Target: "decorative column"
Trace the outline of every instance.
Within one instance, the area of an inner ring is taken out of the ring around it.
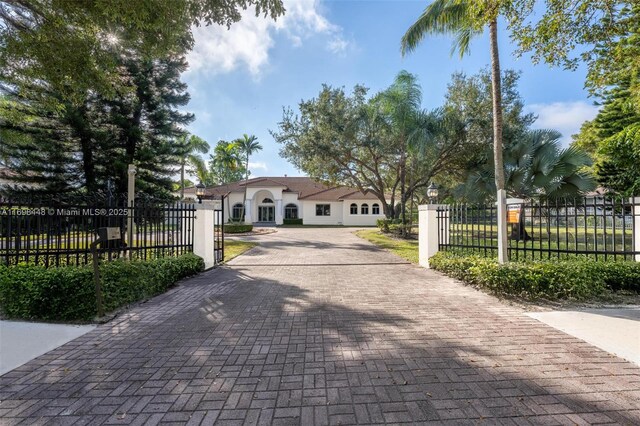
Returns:
[[[244,222],[247,223],[251,223],[253,222],[252,217],[251,200],[250,199],[246,199],[245,206],[245,218]]]
[[[447,209],[442,205],[429,204],[429,205],[419,205],[419,264],[426,268],[430,268],[429,263],[429,258],[439,251],[439,231],[444,244],[449,243],[449,214]],[[440,212],[440,221],[437,217]],[[444,208],[439,212],[438,208]]]
[[[276,225],[282,225],[283,223],[283,204],[282,199],[279,199],[275,200],[275,219]]]
[[[194,254],[203,258],[205,265],[205,269],[209,269],[215,266],[214,249],[214,209],[213,205],[201,204],[196,204],[196,213],[194,223],[193,252]]]

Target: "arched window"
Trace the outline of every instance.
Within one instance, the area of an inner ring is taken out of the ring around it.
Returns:
[[[358,208],[357,204],[353,203],[350,206],[350,214],[352,215],[356,215],[358,212]]]
[[[380,209],[379,204],[375,203],[372,206],[372,214],[377,215],[381,214],[380,213]]]
[[[287,204],[285,207],[285,219],[298,219],[298,209],[297,205],[293,204]]]
[[[264,198],[262,201],[263,204],[272,204],[274,203],[272,199],[268,198]]]
[[[369,209],[368,204],[364,203],[366,204],[362,204],[361,209],[361,214],[365,215],[369,214]]]
[[[231,219],[234,221],[240,221],[244,220],[244,214],[241,218],[242,210],[242,203],[237,203],[233,206],[232,211],[232,215]]]

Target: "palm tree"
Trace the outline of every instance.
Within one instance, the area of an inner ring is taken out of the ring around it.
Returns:
[[[193,169],[190,171],[195,174],[199,182],[200,182],[207,186],[212,184],[211,174],[207,167],[206,163],[200,156],[194,156],[189,159],[189,166]]]
[[[406,221],[406,209],[405,205],[407,196],[406,192],[407,152],[414,133],[419,130],[419,124],[421,116],[422,91],[415,75],[403,70],[396,77],[393,84],[387,89],[379,94],[377,98],[384,115],[388,117],[393,134],[395,144],[399,152],[399,164],[401,203],[401,217],[404,225]]]
[[[200,153],[205,154],[209,151],[210,147],[206,141],[195,135],[190,135],[189,133],[185,133],[179,140],[180,172],[181,172],[180,183],[180,198],[184,199],[185,179],[185,168],[187,164],[192,164],[197,169],[198,161],[202,162],[202,159],[196,154]]]
[[[506,207],[503,201],[505,182],[503,164],[502,130],[503,131],[500,66],[497,33],[497,21],[499,2],[494,1],[488,2],[487,9],[482,14],[476,13],[480,5],[471,0],[434,0],[424,11],[418,19],[407,31],[401,41],[401,51],[403,55],[415,49],[427,34],[452,34],[454,38],[452,53],[458,50],[461,56],[468,52],[472,37],[481,33],[482,28],[477,22],[486,22],[489,27],[492,79],[493,117],[494,146],[493,153],[495,169],[494,175],[496,188],[498,196],[498,234],[499,244],[498,257],[501,264],[507,260]]]
[[[242,138],[237,139],[234,143],[239,147],[241,154],[245,155],[246,164],[245,162],[246,175],[243,199],[242,208],[240,217],[244,217],[245,212],[245,208],[247,193],[247,187],[249,176],[249,159],[251,155],[258,151],[262,150],[263,148],[257,140],[257,136],[244,134]]]
[[[237,170],[241,161],[238,155],[238,145],[234,142],[219,141],[214,149],[214,155],[211,156],[213,165],[221,172],[218,174],[222,184],[229,183],[229,177],[233,175],[233,172]]]
[[[561,134],[554,130],[533,130],[528,132],[519,140],[511,146],[506,147],[504,152],[505,166],[504,164],[506,190],[510,196],[529,199],[554,199],[566,197],[574,197],[594,189],[596,185],[593,177],[583,172],[585,166],[591,165],[591,160],[587,153],[576,147],[562,148],[560,140]],[[494,168],[489,164],[484,167],[474,171],[468,176],[462,192],[472,201],[481,201],[495,192]]]

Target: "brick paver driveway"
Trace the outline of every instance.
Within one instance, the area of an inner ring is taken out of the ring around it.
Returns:
[[[276,234],[260,237],[262,246],[231,262],[229,266],[202,275],[157,298],[130,311],[110,323],[1,377],[0,412],[3,424],[45,422],[71,424],[136,424],[166,422],[197,424],[308,424],[395,423],[576,424],[599,423],[640,424],[640,369],[523,315],[521,310],[427,270],[412,266],[352,235],[348,229],[282,229]]]

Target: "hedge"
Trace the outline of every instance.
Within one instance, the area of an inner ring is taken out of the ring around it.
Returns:
[[[5,317],[33,320],[75,321],[80,320],[91,320],[96,315],[96,305],[92,266],[70,266],[51,268],[35,265],[18,265],[9,267],[4,266],[0,267],[0,307]],[[176,282],[183,278],[196,274],[204,269],[204,259],[192,254],[186,254],[179,257],[169,257],[146,261],[133,261],[117,260],[100,264],[100,271],[105,311],[109,312],[126,305],[164,292]]]
[[[297,218],[299,219],[283,219],[283,224],[286,225],[303,225],[303,219],[301,218]]]
[[[236,233],[242,233],[251,232],[253,228],[253,224],[235,223],[229,223],[224,225],[224,232],[227,233],[231,234]]]
[[[385,233],[402,234],[403,227],[404,228],[411,232],[411,225],[409,225],[408,219],[403,226],[402,219],[388,219],[376,219],[376,225],[380,230]]]
[[[551,299],[571,299],[582,300],[601,295],[607,291],[627,291],[640,293],[640,263],[627,261],[596,261],[578,258],[568,260],[511,262],[501,266],[495,259],[444,252],[440,252],[429,259],[430,266],[434,269],[471,284],[488,289],[494,293],[512,295],[532,299],[542,298]]]

